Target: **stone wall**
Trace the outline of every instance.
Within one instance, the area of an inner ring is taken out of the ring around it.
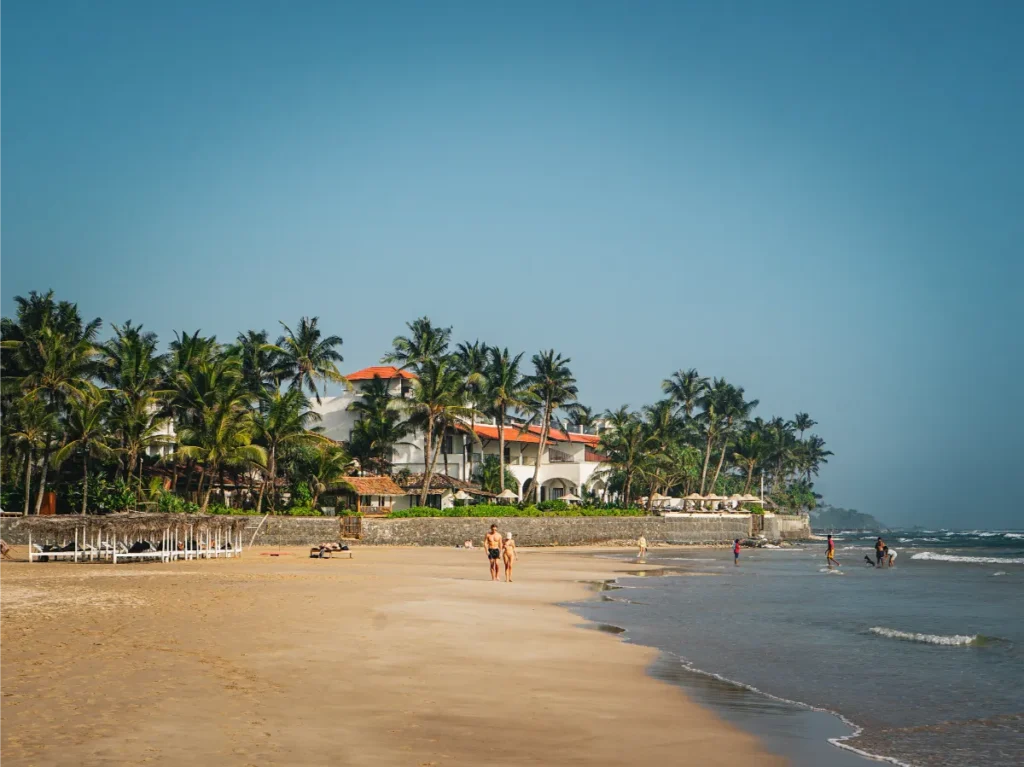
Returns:
[[[479,546],[491,523],[496,524],[502,532],[512,531],[520,546],[579,545],[608,542],[631,542],[643,534],[650,543],[690,544],[731,542],[735,538],[747,538],[750,534],[750,516],[745,514],[695,514],[669,517],[548,517],[363,519],[361,544],[377,545],[455,546],[469,539]]]
[[[529,517],[507,518],[428,518],[398,519],[366,518],[362,520],[362,545],[455,546],[470,538],[478,546],[491,523],[497,524],[502,531],[513,531],[520,546],[580,545],[610,542],[632,542],[642,534],[652,543],[686,544],[727,543],[736,538],[746,539],[751,533],[751,516],[746,514],[677,514],[666,517]],[[270,516],[262,523],[254,545],[275,546],[305,546],[328,540],[337,540],[342,534],[343,518]],[[810,531],[806,516],[786,517],[768,514],[764,519],[764,535],[770,540],[800,539],[809,537]],[[4,540],[15,545],[26,544],[33,519],[5,518],[0,525]],[[251,517],[242,540],[247,546],[263,517]]]
[[[765,520],[764,535],[770,540],[806,540],[811,537],[811,533],[808,515],[781,515],[765,514]]]

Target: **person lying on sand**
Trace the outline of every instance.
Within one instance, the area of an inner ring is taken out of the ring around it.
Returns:
[[[512,582],[512,568],[517,557],[515,544],[512,532],[507,532],[502,551],[503,563],[504,563],[505,581]]]

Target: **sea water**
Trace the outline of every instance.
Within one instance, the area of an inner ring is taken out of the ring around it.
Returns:
[[[884,538],[899,553],[893,568],[871,568],[863,559],[873,552],[874,536],[847,533],[835,535],[839,568],[826,568],[824,542],[773,549],[743,549],[737,568],[728,550],[653,549],[646,562],[673,568],[665,577],[621,577],[602,600],[576,606],[590,620],[624,629],[623,639],[660,648],[664,655],[650,672],[685,687],[692,697],[714,708],[725,718],[761,736],[768,748],[788,756],[794,765],[865,765],[862,753],[908,765],[1024,765],[1024,533],[1009,531],[888,533]]]

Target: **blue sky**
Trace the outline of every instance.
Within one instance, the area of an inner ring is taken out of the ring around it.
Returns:
[[[1024,369],[1019,332],[1024,320],[1024,56],[1020,49],[1024,5],[1012,2],[662,3],[240,3],[8,2],[2,14],[2,310],[10,315],[13,296],[51,287],[91,316],[141,322],[168,340],[173,329],[201,329],[226,340],[247,327],[271,329],[309,313],[343,338],[346,371],[376,362],[406,321],[424,314],[467,337],[531,352],[552,346],[572,358],[583,400],[599,409],[656,400],[662,378],[689,366],[747,387],[765,418],[808,410],[836,455],[818,482],[828,501],[874,513],[885,521],[956,526],[1024,526],[1013,506],[1021,464],[1019,391]]]

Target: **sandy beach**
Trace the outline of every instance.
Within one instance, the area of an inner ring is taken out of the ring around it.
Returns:
[[[6,562],[0,568],[2,655],[2,751],[5,765],[217,764],[222,765],[617,765],[641,763],[721,765],[782,764],[755,740],[690,701],[679,689],[644,675],[656,652],[581,626],[581,619],[557,604],[594,594],[594,582],[614,577],[631,567],[569,550],[522,550],[515,584],[491,583],[481,550],[390,548],[361,548],[353,559],[309,560],[304,549],[276,549],[282,557],[254,548],[241,559],[124,566]]]

